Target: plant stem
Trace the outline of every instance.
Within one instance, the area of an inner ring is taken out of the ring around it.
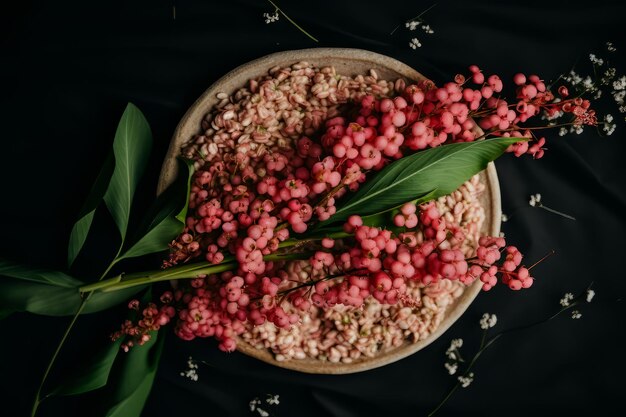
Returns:
[[[132,287],[164,281],[195,278],[199,275],[208,275],[235,269],[239,265],[230,257],[228,259],[219,264],[212,264],[208,262],[200,262],[195,264],[178,266],[163,270],[142,272],[130,274],[121,274],[115,277],[92,284],[87,285],[79,288],[80,293],[92,292],[98,290],[105,292],[116,291]],[[300,253],[280,254],[272,254],[264,256],[264,261],[276,261],[299,260],[308,258],[313,254],[310,252],[304,252]]]
[[[319,42],[318,40],[301,27],[294,21],[283,11],[273,2],[270,0],[267,1],[282,15],[293,25],[304,34],[315,42]]]
[[[541,204],[537,207],[539,207],[554,214],[556,214],[565,218],[572,220],[577,220],[574,217],[569,215],[550,208]]]
[[[405,20],[405,24],[415,20],[418,19],[429,11],[437,5],[437,3],[435,3],[429,7],[418,15],[406,21]],[[401,25],[397,25],[390,34],[392,36]]]
[[[92,291],[91,293],[82,295],[82,301],[63,335],[61,340],[56,349],[45,371],[36,393],[31,412],[31,417],[36,415],[38,408],[42,401],[48,397],[48,394],[41,399],[41,392],[62,348],[77,320],[93,293]],[[101,282],[105,276],[109,273],[113,266],[123,258],[120,256],[124,243],[124,239],[122,236],[122,240],[114,258],[105,270],[100,276],[99,281]]]
[[[31,417],[35,417],[39,406],[43,400],[48,397],[41,398],[41,393],[47,379],[65,342],[74,326],[79,316],[82,312],[89,298],[91,297],[92,293],[89,293],[82,301],[78,309],[64,333],[61,340],[54,353],[45,371],[35,396],[35,399],[31,411]]]

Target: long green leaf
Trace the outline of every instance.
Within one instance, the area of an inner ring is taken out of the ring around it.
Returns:
[[[98,389],[106,385],[108,380],[111,369],[120,350],[122,339],[118,339],[117,341],[113,342],[108,341],[101,349],[90,356],[90,362],[85,366],[80,366],[75,368],[63,377],[63,383],[49,393],[48,395],[75,395],[80,394]]]
[[[73,315],[77,310],[81,302],[79,290],[85,283],[63,272],[37,267],[27,266],[4,260],[0,260],[0,314],[5,315],[19,311],[26,311],[36,314],[51,316],[66,316]],[[97,312],[111,307],[123,302],[142,288],[134,287],[117,292],[109,293],[98,293],[93,295],[82,312],[86,313]]]
[[[123,242],[126,235],[133,196],[140,178],[147,164],[152,144],[151,130],[147,121],[139,109],[130,102],[126,108],[117,128],[113,145],[115,160],[115,168],[107,190],[104,196],[105,203],[119,229]]]
[[[108,410],[105,417],[139,417],[152,387],[157,370],[164,343],[164,331],[153,332],[151,340],[142,346],[134,346],[128,354],[117,356],[121,361],[115,375],[115,381],[109,383],[115,388],[113,393],[105,399]]]
[[[158,197],[154,207],[146,217],[152,220],[140,229],[140,238],[124,252],[121,258],[130,258],[162,251],[168,248],[168,243],[181,232],[185,223],[189,197],[191,179],[193,172],[193,165],[191,161],[181,160],[178,178],[170,187]]]
[[[65,288],[74,288],[82,283],[80,281],[62,272],[38,267],[19,264],[4,259],[0,259],[0,280],[5,279],[2,277],[9,277],[31,282],[50,285]]]
[[[419,152],[402,158],[390,164],[368,181],[353,195],[343,202],[331,219],[321,223],[323,225],[347,219],[351,214],[367,215],[387,210],[436,189],[435,198],[449,194],[474,175],[487,167],[487,163],[499,157],[512,143],[520,142],[520,138],[498,138],[472,142],[446,145]]]
[[[7,314],[14,312],[28,312],[48,316],[71,316],[75,314],[81,302],[79,287],[86,284],[79,281],[76,287],[63,287],[38,283],[26,280],[0,277],[0,313]],[[126,301],[133,295],[143,289],[144,285],[106,293],[102,292],[96,293],[92,296],[83,310],[83,314],[98,312],[115,306]]]
[[[78,217],[79,218],[74,225],[71,232],[68,247],[68,258],[67,262],[69,267],[71,266],[80,252],[85,242],[91,226],[96,210],[101,203],[111,178],[114,168],[114,159],[112,153],[107,158],[94,184]]]

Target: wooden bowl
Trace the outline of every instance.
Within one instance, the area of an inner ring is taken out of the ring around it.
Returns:
[[[347,75],[364,74],[371,69],[375,69],[381,79],[394,80],[401,77],[408,81],[418,81],[426,78],[408,65],[389,57],[365,50],[338,48],[316,48],[275,53],[241,65],[212,84],[188,110],[176,128],[163,164],[158,187],[159,194],[175,179],[177,172],[176,158],[180,152],[182,144],[201,131],[201,120],[218,101],[216,94],[220,92],[231,94],[246,84],[248,80],[264,74],[273,66],[289,66],[300,61],[306,61],[318,67],[334,66],[338,73]],[[379,367],[402,359],[426,347],[445,332],[465,311],[480,291],[482,283],[476,280],[450,307],[444,319],[437,329],[427,339],[414,343],[406,342],[401,346],[381,351],[377,356],[370,358],[362,358],[349,364],[328,362],[312,359],[276,361],[269,350],[256,348],[239,339],[237,349],[241,352],[276,366],[307,373],[324,374],[345,374],[363,371]],[[485,221],[481,231],[496,237],[500,232],[501,205],[499,184],[494,164],[490,163],[480,175],[486,189],[480,198],[485,211]]]

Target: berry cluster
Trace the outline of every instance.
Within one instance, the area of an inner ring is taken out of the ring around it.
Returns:
[[[574,117],[572,124],[596,124],[595,114],[588,102],[577,98],[569,99],[567,88],[559,88],[557,99],[538,76],[518,74],[514,77],[516,103],[510,103],[499,97],[505,85],[497,75],[485,76],[477,66],[471,66],[468,77],[461,75],[440,87],[428,80],[406,87],[399,96],[378,98],[364,94],[350,110],[327,120],[319,138],[302,136],[290,147],[275,145],[261,153],[246,145],[235,148],[220,161],[201,165],[193,177],[185,230],[171,245],[172,250],[164,268],[199,257],[218,265],[228,256],[235,259],[236,267],[231,271],[200,277],[174,290],[164,312],[151,305],[144,312],[144,326],[126,325],[115,335],[144,336],[153,324],[145,318],[158,317],[154,322],[159,325],[177,314],[176,332],[181,338],[216,337],[223,351],[235,349],[235,337],[243,331],[246,322],[258,325],[268,321],[279,327],[289,327],[298,320],[297,310],[307,310],[313,306],[331,308],[338,304],[359,308],[369,296],[384,304],[411,303],[406,295],[407,283],[412,282],[428,285],[443,280],[455,280],[467,285],[479,279],[487,291],[500,281],[514,290],[531,287],[533,280],[528,269],[521,265],[522,255],[514,246],[507,246],[503,238],[481,237],[475,257],[467,257],[462,248],[467,235],[460,225],[443,218],[433,202],[418,206],[407,202],[395,212],[385,227],[366,226],[360,216],[352,216],[343,224],[347,236],[337,241],[329,237],[306,241],[295,247],[303,253],[299,261],[272,262],[270,256],[287,246],[285,241],[307,231],[311,224],[333,218],[336,203],[344,194],[357,190],[369,174],[410,153],[447,143],[475,141],[487,136],[509,136],[524,139],[507,149],[517,156],[529,154],[536,158],[543,157],[545,138],[536,138],[532,129],[520,125],[543,112],[549,117],[570,112]]]

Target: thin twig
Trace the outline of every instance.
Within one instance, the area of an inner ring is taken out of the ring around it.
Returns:
[[[294,21],[271,0],[267,1],[282,15],[293,25],[308,37],[317,43],[319,41],[309,33],[301,27]]]

